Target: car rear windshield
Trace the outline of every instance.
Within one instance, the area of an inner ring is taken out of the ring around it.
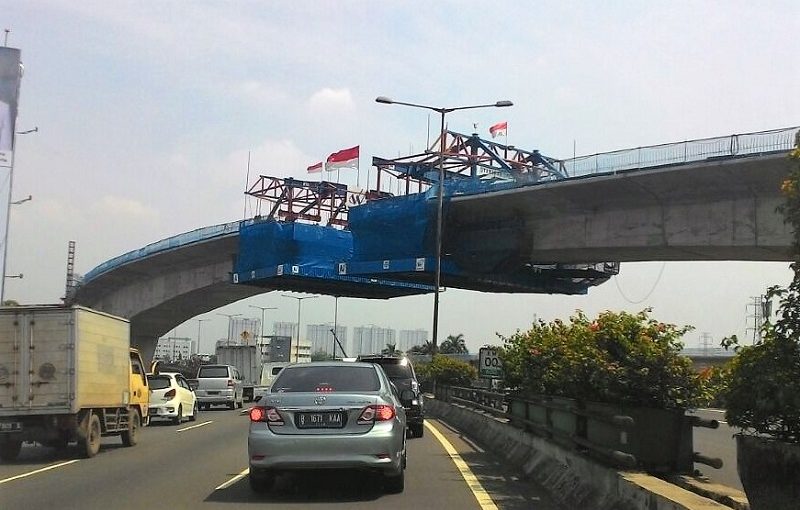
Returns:
[[[285,369],[279,376],[273,385],[273,391],[282,392],[371,392],[380,390],[380,382],[374,369],[370,367],[361,367],[355,366],[298,366]]]
[[[403,364],[398,360],[369,360],[370,362],[381,365],[382,368],[390,379],[406,379],[413,378],[413,376],[410,365],[407,363]]]
[[[228,377],[228,368],[223,366],[221,367],[201,367],[198,374],[198,378],[224,378]]]
[[[149,376],[147,377],[149,384],[151,390],[156,390],[168,388],[171,386],[170,377],[168,376]]]

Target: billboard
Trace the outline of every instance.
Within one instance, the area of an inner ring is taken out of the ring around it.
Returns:
[[[21,75],[20,69],[20,49],[0,47],[0,167],[10,167],[12,162],[12,155],[14,140],[14,133],[17,111],[20,79]]]

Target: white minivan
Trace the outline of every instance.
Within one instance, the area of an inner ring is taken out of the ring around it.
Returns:
[[[269,363],[264,363],[262,366],[259,384],[254,390],[254,401],[258,403],[271,386],[273,382],[284,367],[291,363],[285,362],[271,362]]]
[[[206,409],[214,405],[227,405],[230,409],[243,408],[243,380],[236,367],[229,365],[204,365],[199,368],[197,376],[197,387],[195,392],[200,409]]]

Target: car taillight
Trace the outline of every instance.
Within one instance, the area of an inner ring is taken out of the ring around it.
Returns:
[[[274,426],[284,425],[283,419],[277,409],[270,407],[263,407],[257,406],[250,409],[249,415],[252,422],[266,422]]]
[[[389,421],[395,418],[396,413],[394,407],[389,405],[371,405],[364,408],[364,409],[358,419],[358,424],[366,424],[378,421]]]
[[[171,389],[164,394],[164,399],[168,399],[167,400],[174,398],[176,395],[176,391],[175,389]]]
[[[227,382],[227,386],[229,387],[233,387],[234,385],[234,381],[230,379]]]

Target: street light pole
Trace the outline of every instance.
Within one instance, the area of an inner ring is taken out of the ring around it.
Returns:
[[[278,307],[262,307],[255,305],[248,305],[253,308],[260,309],[261,311],[261,345],[260,349],[263,349],[265,335],[264,334],[265,323],[264,322],[265,314],[264,316],[266,310],[276,310]]]
[[[217,315],[228,317],[229,322],[228,324],[227,345],[230,345],[232,333],[232,318],[235,317],[243,315],[241,313],[235,314],[231,314],[217,313]]]
[[[295,362],[299,362],[299,348],[300,332],[300,328],[301,306],[302,300],[309,299],[314,299],[320,296],[304,296],[300,297],[287,295],[282,295],[282,297],[296,299],[298,304],[297,317],[297,340],[296,349]],[[289,351],[289,359],[291,362],[291,344],[290,342]]]
[[[201,340],[200,336],[201,332],[201,324],[204,322],[210,321],[213,319],[204,318],[206,319],[197,319],[198,325],[197,342],[198,354],[201,348]]]
[[[438,322],[439,300],[441,281],[442,236],[443,226],[443,199],[445,174],[444,170],[445,152],[445,115],[454,111],[472,109],[494,107],[508,107],[514,104],[507,100],[498,101],[492,104],[473,105],[448,108],[444,107],[439,107],[396,101],[384,96],[376,97],[376,102],[383,104],[394,104],[430,110],[439,113],[441,118],[440,133],[440,145],[438,171],[437,207],[436,233],[434,297],[432,335],[433,353],[435,354],[438,347]]]

